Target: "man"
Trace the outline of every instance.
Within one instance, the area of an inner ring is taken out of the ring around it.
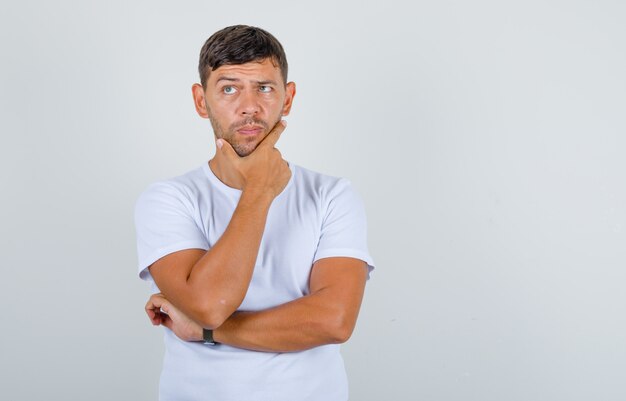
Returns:
[[[374,265],[366,246],[366,224],[363,204],[347,180],[319,174],[285,161],[275,146],[286,125],[282,118],[289,114],[296,91],[294,82],[287,82],[287,61],[281,44],[269,33],[259,28],[237,25],[218,31],[208,39],[201,50],[199,68],[201,83],[191,87],[197,114],[210,120],[216,139],[216,155],[202,166],[183,175],[153,184],[138,198],[135,211],[140,277],[151,282],[155,293],[145,307],[153,324],[165,326],[166,351],[160,385],[160,400],[325,400],[346,400],[348,396],[347,379],[338,346],[350,337],[358,314],[366,280]]]

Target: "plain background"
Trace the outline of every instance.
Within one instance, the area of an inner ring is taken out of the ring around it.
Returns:
[[[0,14],[0,145],[2,278],[0,288],[3,312],[0,348],[0,398],[8,400],[155,400],[163,350],[161,329],[151,327],[142,309],[150,291],[137,276],[133,212],[135,199],[151,182],[183,173],[209,160],[215,149],[209,122],[196,116],[190,95],[200,48],[209,35],[228,24],[245,23],[269,29],[284,45],[298,90],[289,124],[278,145],[286,159],[305,167],[351,180],[365,201],[368,213],[370,250],[378,266],[369,283],[356,332],[343,348],[353,400],[626,400],[626,268],[626,138],[626,7],[622,1],[421,1],[333,2],[223,1],[186,2],[144,1],[36,1],[6,2]]]

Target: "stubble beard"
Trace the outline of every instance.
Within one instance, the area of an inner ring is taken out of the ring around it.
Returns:
[[[248,117],[241,121],[231,124],[226,131],[210,111],[207,107],[209,120],[210,120],[214,133],[216,139],[224,139],[229,143],[240,157],[244,157],[250,155],[256,148],[261,141],[266,137],[270,130],[270,124],[263,120],[252,117]],[[246,125],[254,125],[263,126],[264,132],[261,136],[247,137],[242,137],[240,141],[236,140],[237,134],[237,130]],[[282,115],[277,116],[279,117],[271,125],[272,129],[277,122],[280,121]]]

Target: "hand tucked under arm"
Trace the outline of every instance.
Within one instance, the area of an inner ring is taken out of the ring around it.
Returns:
[[[327,258],[317,261],[312,270],[310,283],[311,294],[287,303],[266,310],[253,312],[237,312],[231,316],[219,327],[215,329],[213,335],[216,342],[240,348],[270,352],[288,352],[299,351],[322,345],[346,342],[353,331],[360,307],[367,275],[367,270],[363,261],[351,258]],[[187,341],[202,341],[202,327],[177,310],[161,295],[153,295],[146,308],[153,324],[162,324],[171,329],[180,338]],[[160,317],[154,309],[157,305],[170,315],[166,318]]]
[[[184,314],[172,304],[160,293],[151,295],[146,305],[145,310],[153,325],[162,325],[173,331],[176,336],[185,341],[199,341],[203,340],[203,328]]]

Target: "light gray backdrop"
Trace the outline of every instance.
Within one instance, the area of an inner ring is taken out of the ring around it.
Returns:
[[[625,294],[626,230],[625,150],[626,112],[626,8],[621,1],[409,1],[345,2],[211,1],[197,2],[133,1],[38,1],[5,2],[0,13],[1,244],[2,248],[0,291],[3,311],[0,350],[0,398],[8,400],[155,400],[163,348],[160,329],[151,327],[143,311],[149,288],[137,278],[133,212],[134,201],[149,183],[185,172],[207,161],[214,152],[211,126],[194,113],[191,96],[199,50],[207,36],[226,25],[245,23],[267,28],[284,43],[298,91],[289,125],[278,144],[286,159],[309,168],[351,179],[366,202],[369,222],[369,245],[378,267],[370,280],[356,333],[343,348],[354,400],[622,400],[626,398]]]

